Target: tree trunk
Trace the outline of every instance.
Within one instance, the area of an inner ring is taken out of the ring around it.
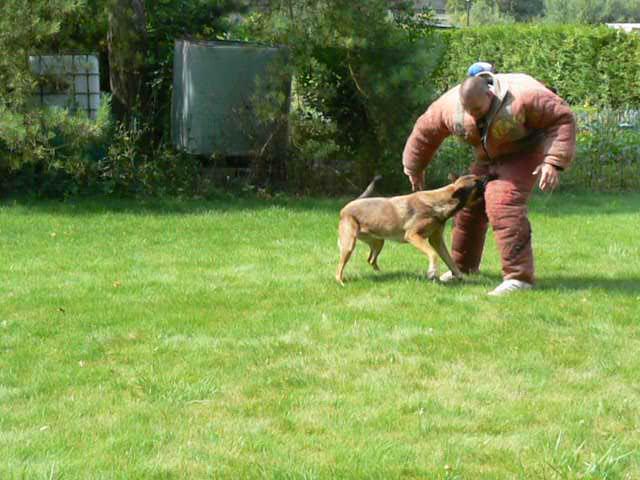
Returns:
[[[108,7],[108,17],[109,23],[108,38],[109,74],[110,86],[113,97],[113,111],[118,119],[128,124],[140,113],[141,107],[144,103],[143,94],[145,79],[145,59],[147,43],[146,28],[146,14],[143,0],[109,0]]]

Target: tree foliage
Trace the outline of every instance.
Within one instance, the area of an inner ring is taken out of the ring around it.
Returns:
[[[621,108],[640,107],[640,35],[629,34],[606,27],[533,24],[529,25],[495,26],[451,31],[444,33],[447,40],[447,52],[436,77],[436,82],[443,91],[460,82],[470,64],[479,60],[490,60],[503,72],[525,72],[556,88],[562,96],[574,105],[592,105]]]
[[[471,26],[505,24],[438,33],[432,30],[430,13],[413,14],[410,2],[399,0],[265,0],[258,3],[239,0],[3,0],[0,9],[0,168],[38,162],[41,168],[70,175],[79,182],[104,181],[108,192],[153,190],[168,174],[184,180],[192,170],[178,168],[169,149],[162,146],[169,134],[174,40],[182,38],[201,39],[243,39],[287,46],[290,62],[281,72],[294,75],[293,104],[287,118],[292,140],[289,182],[305,187],[312,178],[326,192],[345,191],[345,187],[364,184],[376,170],[386,175],[388,189],[407,188],[400,166],[401,150],[415,120],[437,95],[462,79],[469,64],[480,59],[494,61],[500,71],[525,71],[556,87],[572,104],[618,107],[640,107],[640,38],[605,28],[535,24],[524,26],[513,22],[535,20],[546,12],[548,21],[595,23],[606,21],[639,21],[640,3],[634,0],[543,0],[506,0],[473,0],[471,11]],[[111,83],[117,99],[138,109],[138,118],[131,129],[111,125],[105,110],[96,126],[61,112],[39,112],[26,108],[35,84],[26,62],[30,53],[99,52],[104,88],[110,75],[124,75]],[[282,115],[283,95],[264,94],[258,103],[260,116]],[[450,0],[448,7],[460,24],[466,24],[466,0]],[[249,15],[236,15],[252,6],[256,8]],[[126,9],[138,6],[136,16]]]
[[[429,25],[431,14],[410,15],[406,5],[396,3],[392,12],[388,7],[388,2],[380,0],[366,0],[355,2],[348,0],[292,0],[288,2],[270,2],[265,11],[253,15],[238,34],[244,37],[288,46],[296,80],[293,107],[293,142],[298,158],[310,159],[300,170],[305,176],[312,167],[319,177],[328,172],[333,179],[335,170],[357,180],[359,185],[377,171],[396,172],[388,178],[397,177],[400,152],[415,119],[426,107],[434,93],[430,78],[442,53],[441,45]],[[333,182],[328,188],[345,188]],[[346,158],[355,158],[356,162],[346,162]]]
[[[241,10],[243,2],[231,0],[160,0],[146,3],[148,10],[144,12],[142,0],[4,0],[0,5],[0,175],[4,180],[21,178],[15,185],[42,185],[48,184],[55,191],[72,191],[92,185],[109,192],[162,190],[160,183],[184,185],[196,177],[185,175],[195,163],[172,153],[161,141],[168,136],[171,90],[173,45],[176,37],[208,38],[224,35],[226,29],[223,17],[227,12]],[[97,123],[61,110],[39,110],[29,106],[36,82],[29,71],[28,56],[40,53],[53,54],[70,52],[96,52],[100,55],[103,88],[110,86],[104,79],[116,75],[114,94],[129,107],[138,108],[136,122],[132,122],[129,129],[114,125],[110,118],[109,97],[105,98]],[[137,7],[136,16],[132,15],[129,7]],[[110,42],[114,55],[108,56]]]
[[[511,16],[517,21],[528,21],[542,16],[544,12],[544,0],[496,0],[496,3],[501,13]]]
[[[142,105],[146,105],[147,94],[142,90],[145,85],[147,40],[147,30],[146,9],[142,0],[108,0],[107,4],[108,22],[109,27],[107,36],[109,65],[109,79],[116,112],[120,120],[130,121],[138,112],[142,113]]]
[[[513,24],[516,20],[512,15],[501,10],[498,4],[493,0],[477,0],[472,3],[468,12],[464,10],[451,10],[449,16],[453,23],[460,26],[467,25],[467,21],[470,26],[476,26],[502,24]]]
[[[637,0],[545,0],[546,16],[547,21],[555,23],[577,23],[596,24],[610,22],[628,22],[635,23],[640,22],[640,2]]]
[[[50,155],[52,151],[46,143],[47,136],[42,127],[46,120],[27,108],[36,84],[29,66],[29,55],[40,53],[48,53],[50,40],[59,33],[61,25],[67,17],[85,5],[78,0],[53,0],[38,2],[30,0],[3,0],[0,9],[0,170],[26,162],[32,162]]]
[[[544,7],[543,0],[474,0],[468,5],[466,0],[448,0],[447,5],[447,10],[452,20],[459,25],[466,25],[467,7],[470,6],[469,16],[470,18],[470,25],[476,26],[481,25],[490,25],[498,23],[508,23],[529,21],[543,15],[544,11]]]
[[[640,22],[640,3],[636,0],[471,0],[470,24],[475,26],[499,23],[508,23],[512,21],[524,22],[542,19],[552,23],[581,23],[596,24],[610,22]],[[466,25],[466,18],[467,0],[447,0],[447,11],[456,24]]]
[[[33,88],[33,79],[29,72],[28,57],[43,50],[48,50],[48,44],[60,30],[62,24],[72,13],[81,9],[85,4],[80,0],[50,0],[46,1],[20,0],[3,0],[0,4],[0,108],[21,109]]]

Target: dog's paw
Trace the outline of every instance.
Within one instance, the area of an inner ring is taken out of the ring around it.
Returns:
[[[439,281],[439,277],[437,271],[428,271],[426,275],[426,279],[429,281],[433,282],[437,282]]]

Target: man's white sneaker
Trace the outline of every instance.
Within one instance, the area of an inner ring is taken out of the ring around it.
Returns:
[[[502,296],[507,295],[520,290],[528,290],[533,288],[533,285],[527,282],[522,281],[514,279],[508,279],[503,281],[500,285],[493,290],[488,293],[489,296]]]
[[[442,283],[450,283],[461,280],[461,278],[455,277],[451,271],[447,271],[439,277],[439,281]]]
[[[451,271],[447,271],[439,277],[439,281],[442,283],[449,283],[453,281],[460,281],[463,279],[455,277]],[[467,275],[473,275],[479,273],[479,269],[477,269],[469,271]]]

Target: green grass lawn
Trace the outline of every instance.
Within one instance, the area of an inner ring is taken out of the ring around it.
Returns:
[[[360,244],[346,270],[346,288],[335,283],[337,218],[343,202],[328,200],[107,201],[94,199],[63,202],[5,201],[0,207],[0,479],[168,478],[241,478],[640,479],[640,195],[565,194],[535,197],[531,210],[539,282],[537,290],[498,300],[485,295],[501,279],[494,241],[489,237],[481,275],[455,287],[425,282],[426,259],[408,245],[387,244],[379,259],[382,272],[376,274],[366,263],[367,248]]]

